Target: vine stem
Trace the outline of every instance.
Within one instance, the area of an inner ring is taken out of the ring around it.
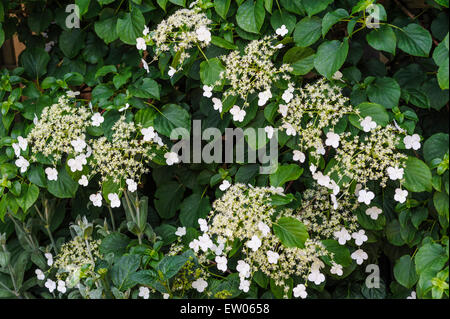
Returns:
[[[113,213],[110,205],[108,205],[108,208],[110,215],[111,222],[114,233],[116,230],[115,222]]]

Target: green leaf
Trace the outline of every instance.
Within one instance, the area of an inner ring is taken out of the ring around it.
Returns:
[[[102,77],[110,73],[116,73],[117,71],[117,70],[116,66],[112,65],[107,65],[105,66],[101,66],[103,67],[99,68],[95,74],[95,78]]]
[[[347,38],[342,42],[336,40],[330,41],[326,41],[321,44],[318,49],[314,61],[314,65],[317,71],[322,75],[329,79],[339,70],[344,63],[346,59],[349,49],[348,40]]]
[[[431,192],[432,188],[432,175],[430,170],[428,166],[424,162],[417,158],[409,156],[405,164],[405,181],[404,186],[409,190],[413,192],[422,192],[427,191]]]
[[[155,197],[154,203],[157,211],[162,218],[167,219],[173,218],[175,215],[183,198],[184,191],[184,187],[176,182],[168,182],[158,187],[154,195]]]
[[[59,198],[71,198],[75,197],[79,184],[70,177],[66,170],[64,166],[58,169],[58,179],[55,181],[48,181],[48,191],[53,195]]]
[[[198,218],[205,218],[212,209],[209,200],[207,196],[202,198],[201,194],[195,193],[184,199],[180,206],[180,221],[183,226],[188,227],[196,228],[198,224]]]
[[[117,22],[116,31],[119,37],[124,43],[132,45],[136,45],[136,39],[142,36],[142,32],[144,28],[145,24],[145,19],[140,10],[135,7],[130,12],[125,14],[123,18],[119,18]]]
[[[114,10],[111,8],[105,8],[100,14],[100,20],[94,23],[94,29],[97,35],[107,44],[108,44],[118,39],[118,35],[116,29],[117,22],[117,18],[114,14]]]
[[[304,48],[294,47],[287,51],[283,58],[283,62],[290,64],[293,69],[292,73],[295,75],[304,75],[310,72],[314,67],[314,60],[315,56],[314,51],[310,48]]]
[[[137,255],[125,255],[117,258],[114,264],[111,269],[111,279],[116,288],[121,291],[125,291],[130,288],[136,285],[136,282],[131,278],[132,274],[136,272],[139,267],[141,258]]]
[[[188,258],[184,256],[179,255],[177,256],[165,256],[159,263],[156,268],[157,271],[162,273],[164,280],[167,280],[175,276],[181,269],[186,263],[188,260]]]
[[[221,72],[225,71],[225,68],[221,62],[218,58],[214,58],[206,61],[203,61],[200,65],[200,76],[201,80],[204,85],[212,86],[216,85],[216,82],[222,81],[220,76]]]
[[[303,223],[294,218],[290,217],[282,217],[275,223],[273,223],[273,230],[275,234],[280,240],[285,247],[291,248],[296,247],[300,248],[304,248],[304,243],[309,237],[307,230]]]
[[[400,99],[401,93],[401,89],[399,85],[395,79],[387,77],[383,77],[381,78],[377,78],[368,86],[367,91],[368,96],[370,101],[376,103],[380,104],[387,108],[392,108],[398,105]]]
[[[143,78],[141,80],[129,87],[129,90],[132,95],[136,97],[143,98],[151,98],[159,100],[160,98],[160,88],[158,84],[155,80],[148,78]]]
[[[432,44],[432,39],[430,33],[424,28],[417,24],[410,24],[403,29],[397,31],[398,48],[407,53],[414,56],[428,57]]]
[[[360,117],[362,118],[369,116],[380,126],[386,126],[389,122],[389,116],[386,110],[382,105],[374,103],[364,102],[359,104],[355,109],[360,112],[360,116],[354,115],[350,115],[349,118],[350,123],[361,130],[362,130],[360,123]]]
[[[394,32],[390,26],[381,25],[380,28],[375,29],[369,33],[366,37],[367,41],[374,49],[379,50],[385,51],[392,54],[395,54],[396,44],[397,40]]]
[[[59,47],[66,57],[70,59],[76,57],[83,47],[86,33],[79,29],[73,28],[75,29],[66,30],[62,31],[58,41]]]
[[[50,60],[50,56],[45,50],[38,47],[32,47],[25,50],[20,56],[21,64],[25,70],[25,73],[31,77],[32,79],[36,79],[41,77],[47,73],[47,66]]]
[[[239,7],[236,15],[236,19],[238,26],[247,32],[254,33],[258,34],[264,22],[265,16],[264,0],[247,0]]]
[[[230,8],[231,0],[215,0],[214,2],[214,6],[215,10],[219,16],[226,20],[229,9]]]
[[[24,213],[26,213],[31,206],[35,203],[38,198],[39,194],[39,189],[36,185],[32,184],[28,185],[24,184],[22,187],[21,196],[16,198],[16,200],[17,204],[21,207]]]
[[[154,120],[154,126],[155,130],[164,135],[169,137],[174,129],[179,128],[184,128],[190,132],[191,128],[191,116],[185,109],[180,106],[173,104],[167,104],[161,109],[161,113],[158,113]]]
[[[322,36],[325,37],[325,36],[331,28],[333,26],[341,20],[346,18],[349,16],[348,12],[344,9],[341,8],[334,11],[326,13],[322,21]]]
[[[157,114],[155,110],[150,108],[146,108],[138,111],[135,115],[135,123],[137,124],[141,124],[143,128],[147,128],[151,126],[153,126],[154,120]]]
[[[319,0],[321,1],[313,0],[303,0],[302,3],[309,17],[310,16],[314,15],[326,9],[330,4],[334,2],[334,0]]]
[[[302,47],[307,47],[313,44],[320,38],[321,34],[321,30],[322,26],[321,19],[317,17],[304,17],[296,26],[295,31],[293,36],[297,46]]]
[[[328,251],[334,254],[334,258],[333,260],[338,264],[344,266],[342,267],[346,267],[352,264],[352,260],[348,248],[339,244],[336,240],[328,239],[327,240],[323,240],[322,243]]]
[[[104,238],[101,243],[99,248],[101,253],[104,255],[111,253],[112,253],[116,256],[121,256],[126,253],[127,247],[130,242],[130,240],[126,235],[116,232],[112,233],[111,233]]]
[[[211,41],[212,44],[221,48],[232,50],[237,50],[238,48],[236,45],[220,37],[214,36],[212,36]]]
[[[303,168],[296,164],[286,164],[284,165],[280,165],[275,173],[271,174],[270,177],[270,182],[271,186],[278,187],[283,186],[286,182],[296,180],[301,176],[303,172]]]
[[[417,273],[420,274],[427,272],[432,272],[436,273],[442,269],[446,262],[448,262],[448,257],[446,251],[444,247],[438,244],[434,243],[429,243],[431,244],[426,244],[421,247],[418,251],[415,257],[415,262]]]
[[[444,133],[438,133],[433,135],[425,141],[423,148],[423,152],[424,158],[427,163],[431,163],[432,160],[437,159],[443,159],[445,154],[449,151],[449,135]]]
[[[435,192],[434,196],[433,197],[433,202],[435,207],[438,214],[446,218],[448,223],[449,213],[449,195],[444,192]]]
[[[297,20],[295,16],[291,14],[284,10],[277,10],[272,14],[270,22],[273,29],[276,30],[282,26],[284,24],[289,31],[290,34],[295,29],[296,23]]]
[[[394,268],[394,274],[395,278],[400,284],[409,289],[413,287],[416,283],[418,281],[419,277],[416,271],[415,265],[413,261],[409,255],[404,255],[396,261]]]

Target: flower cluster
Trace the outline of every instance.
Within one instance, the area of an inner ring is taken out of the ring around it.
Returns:
[[[248,94],[259,93],[259,106],[265,105],[272,96],[271,89],[273,83],[281,79],[289,81],[291,78],[288,72],[292,71],[291,65],[283,64],[278,67],[271,59],[283,45],[275,45],[276,40],[276,36],[267,36],[262,39],[252,41],[245,47],[243,55],[238,50],[232,51],[229,55],[220,57],[225,66],[225,70],[221,74],[221,78],[225,80],[231,86],[224,94],[225,97],[232,96],[241,97],[244,101],[244,107],[250,106],[247,100]]]
[[[212,22],[197,6],[191,9],[181,9],[177,11],[157,26],[156,30],[151,31],[146,27],[143,32],[143,37],[137,39],[137,48],[140,50],[146,50],[148,44],[156,47],[155,52],[157,56],[165,52],[174,52],[180,54],[177,56],[179,69],[181,69],[184,61],[190,57],[189,49],[196,47],[201,48],[207,47],[211,41],[211,33],[208,27]],[[177,70],[170,68],[171,75],[172,77]]]
[[[291,209],[281,209],[272,205],[272,196],[285,196],[282,188],[254,187],[241,184],[236,184],[229,187],[221,199],[216,200],[213,205],[214,210],[210,213],[209,220],[199,219],[200,230],[204,233],[198,238],[193,240],[188,246],[197,253],[200,264],[207,264],[212,253],[213,261],[220,272],[229,271],[228,259],[231,252],[236,245],[242,244],[242,256],[237,262],[236,270],[240,278],[240,284],[239,289],[245,292],[249,291],[253,274],[259,270],[284,289],[284,293],[287,298],[289,287],[288,280],[294,276],[301,277],[305,284],[299,284],[296,288],[295,297],[307,298],[306,287],[309,281],[318,285],[326,279],[321,270],[326,267],[321,258],[326,257],[333,260],[333,254],[328,251],[320,240],[324,238],[332,238],[335,229],[340,221],[339,217],[335,217],[336,222],[324,223],[320,228],[311,222],[305,225],[311,234],[318,233],[325,235],[306,239],[303,248],[285,246],[274,232],[273,227],[282,218],[294,218],[300,221],[302,219]],[[333,261],[333,273],[341,273],[342,267]],[[305,221],[314,216],[310,214],[304,218]],[[322,217],[326,218],[325,211]],[[346,218],[354,222],[350,217]],[[324,229],[329,226],[330,230]]]

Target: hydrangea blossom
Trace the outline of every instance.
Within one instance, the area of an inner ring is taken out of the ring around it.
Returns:
[[[228,180],[224,180],[220,186],[219,187],[220,190],[222,191],[226,191],[231,185],[229,181]]]
[[[404,137],[403,141],[406,149],[411,149],[416,150],[420,149],[421,145],[420,141],[420,137],[418,134],[414,134],[410,136],[408,135]]]
[[[141,129],[141,133],[143,134],[143,138],[145,142],[151,141],[155,138],[157,134],[152,126],[149,126],[151,127]]]
[[[394,200],[395,200],[400,203],[405,203],[408,195],[408,191],[407,190],[403,190],[399,188],[398,187],[395,191]]]
[[[369,216],[374,220],[377,220],[380,213],[381,215],[382,211],[380,208],[379,208],[375,206],[368,208],[365,213]]]
[[[370,205],[371,201],[375,198],[375,194],[372,192],[368,190],[360,190],[358,196],[358,201],[362,203],[365,203],[366,205]]]
[[[50,279],[47,279],[47,280],[44,285],[49,291],[50,293],[54,293],[53,292],[56,288],[56,282]]]
[[[166,163],[170,166],[171,166],[176,163],[179,163],[180,160],[177,153],[173,152],[167,152],[169,153],[165,153],[164,156],[166,159]]]
[[[204,279],[200,278],[192,282],[192,288],[196,289],[199,293],[201,293],[207,288],[208,284]]]
[[[234,115],[233,116],[233,121],[238,122],[243,122],[246,114],[246,111],[240,109],[240,107],[236,105],[234,105],[233,108],[230,109],[230,114]]]
[[[282,25],[280,28],[276,29],[276,34],[283,37],[289,33],[289,31],[285,25]]]
[[[95,194],[91,194],[89,198],[91,202],[92,202],[95,207],[101,207],[102,205],[102,195],[99,193]]]
[[[139,291],[138,296],[143,298],[144,299],[149,299],[150,291],[148,287],[141,286],[139,289]]]
[[[345,245],[346,242],[350,240],[352,238],[348,231],[343,226],[340,231],[338,231],[334,232],[334,236],[337,238],[340,245]]]
[[[108,198],[110,202],[111,208],[117,208],[121,206],[121,203],[118,194],[114,193],[109,193],[108,196]]]
[[[304,163],[306,159],[306,157],[304,153],[298,150],[294,150],[293,153],[293,160],[295,161],[299,161],[300,163]]]
[[[82,186],[87,187],[89,182],[86,176],[87,175],[82,175],[80,179],[78,180],[78,184]]]
[[[132,193],[136,191],[137,189],[137,184],[134,180],[130,179],[128,179],[127,178],[126,183],[128,187],[128,191],[132,192]]]
[[[91,119],[92,122],[92,126],[97,127],[99,127],[104,121],[104,117],[98,112],[94,114]]]
[[[269,264],[277,264],[280,257],[280,255],[276,252],[274,252],[270,250],[266,252]]]
[[[402,168],[394,167],[390,166],[389,168],[388,166],[387,172],[391,180],[401,180],[403,177],[404,173],[404,169]]]
[[[377,127],[377,126],[376,122],[373,121],[371,116],[366,116],[360,123],[364,131],[365,132],[369,132]]]
[[[175,235],[179,236],[177,237],[181,237],[185,235],[186,235],[186,227],[178,227],[175,233]]]
[[[251,240],[246,243],[247,247],[248,247],[254,251],[257,251],[261,245],[261,241],[258,236],[254,235],[253,235],[251,239]]]
[[[204,97],[211,98],[213,94],[212,92],[213,88],[214,87],[210,86],[204,85],[203,88],[203,92],[204,90],[203,95]]]
[[[41,269],[37,269],[36,268],[35,273],[37,277],[37,279],[41,281],[45,279],[45,275],[43,271]]]
[[[330,273],[333,274],[334,274],[338,276],[342,276],[343,274],[343,266],[339,264],[333,263],[332,268],[331,266]]]
[[[47,174],[47,179],[50,181],[57,181],[58,177],[58,170],[56,168],[52,168],[48,167],[45,170],[46,176]]]
[[[217,98],[213,98],[212,101],[214,105],[213,106],[214,110],[215,110],[221,113],[222,111],[222,109],[223,105],[221,100]]]
[[[226,257],[224,256],[216,256],[215,261],[217,264],[217,268],[222,271],[225,272],[227,271],[227,263],[228,261]]]
[[[368,240],[368,238],[365,234],[365,231],[363,230],[359,230],[358,232],[354,232],[352,235],[353,239],[354,239],[357,246],[361,246],[364,242]]]
[[[325,142],[325,145],[330,146],[334,147],[332,148],[337,148],[339,147],[340,137],[339,135],[333,132],[328,132],[326,136],[327,136],[327,138]]]
[[[23,156],[21,156],[15,161],[15,165],[20,168],[20,172],[22,173],[26,172],[30,164]]]
[[[368,257],[367,253],[362,250],[363,249],[358,249],[351,254],[351,258],[355,260],[358,265],[361,265],[364,261],[368,259]]]
[[[301,284],[300,284],[293,288],[293,295],[296,299],[297,298],[299,297],[303,299],[307,298],[307,294],[305,285]]]

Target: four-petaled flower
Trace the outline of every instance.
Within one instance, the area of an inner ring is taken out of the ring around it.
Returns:
[[[204,279],[200,278],[193,282],[192,283],[192,288],[196,289],[197,291],[201,293],[205,290],[208,285],[208,284]]]
[[[141,133],[143,134],[144,141],[148,142],[149,141],[153,140],[156,136],[157,134],[152,126],[149,126],[151,127],[141,129]]]
[[[400,203],[404,203],[406,200],[408,195],[408,191],[407,190],[403,190],[399,188],[398,187],[395,191],[394,200],[395,200]]]
[[[300,298],[304,299],[306,298],[308,294],[307,294],[305,285],[301,284],[298,284],[297,286],[293,288],[293,296],[296,298],[300,297]]]
[[[121,207],[121,203],[118,194],[114,193],[109,193],[108,196],[108,198],[110,202],[111,208]]]
[[[408,135],[404,137],[403,142],[405,146],[406,149],[411,149],[416,150],[420,149],[421,145],[420,141],[420,137],[418,134],[414,134],[410,136]]]
[[[91,194],[89,198],[91,202],[92,202],[95,207],[101,207],[102,205],[102,195],[99,193],[95,194]]]
[[[177,237],[181,237],[185,235],[186,235],[186,227],[178,227],[175,233],[175,235],[179,236]]]
[[[280,257],[280,255],[276,252],[274,252],[270,250],[269,250],[265,253],[267,254],[268,262],[271,264],[277,264]]]
[[[203,92],[204,90],[203,95],[204,97],[211,98],[213,94],[212,92],[214,87],[213,86],[209,86],[205,85],[203,87]]]
[[[364,261],[368,259],[368,257],[367,253],[362,250],[363,249],[359,249],[357,250],[351,254],[351,258],[355,260],[358,265],[361,265]]]
[[[369,205],[371,201],[375,198],[375,194],[373,192],[366,190],[360,190],[358,196],[358,202],[364,203],[367,205]]]
[[[139,293],[138,296],[143,298],[145,299],[149,299],[150,291],[148,287],[143,287],[142,285],[139,289]]]
[[[80,179],[78,181],[79,185],[81,185],[85,187],[88,186],[88,180],[86,176],[87,175],[82,175]]]
[[[376,220],[378,219],[378,215],[382,213],[382,210],[379,208],[375,206],[372,207],[367,209],[365,213],[369,216],[372,218],[370,219]]]
[[[246,114],[246,111],[240,109],[240,107],[236,105],[234,105],[233,108],[230,109],[230,114],[234,115],[233,116],[233,121],[238,122],[243,122]]]
[[[91,117],[92,123],[92,124],[94,127],[98,127],[104,122],[104,118],[101,114],[97,112]]]
[[[229,181],[228,180],[224,180],[220,186],[219,187],[220,190],[223,191],[227,190],[231,185]]]
[[[211,33],[206,26],[202,26],[196,30],[197,38],[199,41],[204,42],[208,45],[211,41]]]
[[[331,146],[334,148],[338,148],[340,140],[340,136],[337,134],[333,132],[328,132],[326,136],[327,136],[327,138],[324,145]]]
[[[268,138],[271,139],[272,139],[275,129],[271,126],[266,126],[264,129],[266,133]]]
[[[304,153],[298,150],[294,150],[293,153],[293,160],[295,161],[299,161],[300,163],[304,163],[306,159],[306,157]]]
[[[45,170],[46,176],[47,174],[47,179],[50,181],[56,181],[58,178],[58,170],[56,168],[52,168],[48,167]]]
[[[30,164],[29,163],[23,156],[21,156],[15,161],[15,165],[20,168],[20,172],[22,173],[26,172]]]
[[[366,116],[360,123],[364,131],[365,132],[369,132],[377,127],[377,126],[376,122],[373,121],[371,116]]]
[[[127,178],[126,183],[128,187],[128,191],[132,192],[132,193],[136,191],[137,189],[137,184],[134,180],[130,179],[128,179]]]
[[[216,256],[215,261],[217,264],[217,268],[222,271],[225,272],[227,271],[227,263],[228,261],[226,257],[224,256]]]
[[[345,245],[346,242],[350,240],[351,240],[351,236],[347,230],[343,226],[340,231],[338,231],[334,232],[334,233],[335,238],[337,238],[340,245]]]
[[[289,31],[285,25],[282,25],[280,28],[276,29],[276,34],[283,37],[289,33]]]
[[[393,167],[392,166],[387,168],[387,172],[391,180],[400,180],[402,179],[404,174],[404,170],[403,168]]]
[[[222,110],[223,105],[221,100],[217,98],[213,98],[212,101],[214,104],[213,106],[214,110],[219,111],[221,114]]]
[[[147,48],[145,39],[141,37],[140,37],[136,39],[136,48],[139,50],[146,50],[146,48]]]
[[[258,236],[254,235],[253,235],[251,239],[251,240],[246,243],[247,247],[248,247],[254,251],[254,252],[258,250],[261,245],[261,241]]]
[[[363,230],[359,230],[359,232],[354,232],[352,235],[352,236],[354,239],[357,246],[361,246],[364,242],[368,240],[368,238],[365,234],[365,231]]]
[[[169,166],[173,166],[172,165],[179,162],[180,160],[177,153],[173,152],[167,152],[169,153],[165,153],[164,156],[166,158],[166,162]]]
[[[260,106],[264,106],[271,97],[272,99],[272,94],[269,88],[268,90],[261,92],[258,95],[259,100],[258,101],[258,105]]]

